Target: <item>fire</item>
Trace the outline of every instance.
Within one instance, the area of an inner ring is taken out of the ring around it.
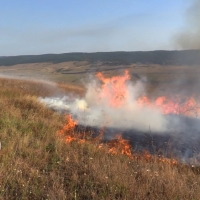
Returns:
[[[96,77],[103,82],[103,83],[99,96],[99,98],[104,100],[105,99],[109,101],[109,105],[113,107],[119,107],[123,105],[125,99],[127,99],[128,91],[127,93],[126,83],[130,78],[128,71],[126,69],[124,76],[115,76],[111,78],[105,78],[101,72],[100,74],[100,72],[96,74]]]
[[[62,134],[61,135],[65,133],[66,132],[73,130],[77,124],[77,122],[73,120],[71,115],[66,115],[66,119],[67,123],[59,132],[58,130],[58,134]]]
[[[109,153],[116,154],[119,152],[120,153],[126,155],[130,158],[132,158],[132,149],[130,144],[128,140],[123,139],[121,135],[117,136],[117,139],[113,140],[110,141],[108,145],[110,149],[109,148]]]
[[[164,115],[174,114],[175,115],[184,115],[188,116],[193,115],[198,115],[199,109],[198,101],[193,97],[184,97],[177,95],[168,97],[166,96],[159,96],[155,98],[150,98],[137,89],[133,91],[129,81],[131,77],[126,70],[123,76],[116,76],[109,78],[104,77],[102,73],[97,73],[96,76],[102,83],[101,87],[97,89],[98,93],[89,93],[97,96],[97,101],[93,102],[92,107],[89,100],[88,102],[86,98],[79,102],[84,111],[84,116],[82,115],[78,118],[80,122],[82,117],[91,118],[93,115],[99,117],[94,120],[98,121],[96,126],[105,126],[109,123],[111,128],[120,127],[127,128],[131,127],[138,128],[137,125],[146,127],[146,124],[142,122],[146,120],[148,126],[150,118],[146,118],[149,114],[153,117],[156,116],[153,124],[156,130],[162,130],[163,124],[165,125],[162,120]],[[127,156],[132,159],[144,159],[148,162],[152,162],[156,158],[157,161],[173,164],[177,164],[176,160],[156,156],[152,156],[149,152],[143,152],[140,156],[133,151],[130,142],[120,135],[115,139],[110,140],[107,144],[108,148],[109,148],[108,153],[115,154],[122,154]],[[67,144],[75,141],[79,143],[83,143],[87,141],[91,141],[99,143],[99,148],[103,148],[105,144],[102,143],[103,131],[95,138],[86,139],[87,138],[87,133],[77,132],[76,128],[79,123],[73,119],[71,115],[67,115],[66,118],[67,124],[57,133],[64,137]],[[124,121],[128,123],[124,123],[123,126],[117,126],[117,123],[120,123]],[[136,95],[130,93],[135,91],[139,93]],[[159,125],[157,129],[157,120]],[[93,109],[97,108],[93,113]],[[79,124],[85,125],[83,122]],[[101,118],[99,122],[98,118]],[[108,123],[105,125],[105,121]],[[133,116],[134,120],[132,121]],[[129,127],[126,126],[129,124]]]
[[[145,159],[146,162],[152,162],[154,161],[164,163],[175,165],[179,164],[178,163],[178,161],[176,159],[172,158],[171,159],[163,157],[164,156],[157,156],[151,155],[148,151],[144,151],[140,154],[135,156],[135,159],[140,159],[138,160]]]
[[[150,106],[151,102],[149,98],[147,96],[144,96],[140,97],[137,101],[137,102],[140,107],[145,106]]]
[[[160,96],[153,100],[149,99],[147,96],[143,95],[136,100],[139,107],[141,108],[146,106],[147,107],[151,107],[158,108],[162,113],[163,114],[177,114],[188,115],[193,114],[197,115],[198,113],[198,105],[194,97],[190,97],[182,98],[178,95],[170,98],[166,96]],[[97,72],[96,77],[103,82],[99,95],[99,99],[107,101],[108,104],[113,107],[119,108],[123,106],[129,98],[130,94],[128,90],[127,83],[128,80],[130,80],[130,76],[128,70],[126,70],[124,75],[122,76],[116,76],[109,78],[105,78],[102,73],[98,73]]]
[[[180,115],[178,114],[185,115],[189,115],[193,114],[197,115],[199,107],[194,97],[190,97],[182,98],[178,96],[171,98],[164,96],[157,97],[154,101],[151,101],[147,96],[143,96],[139,98],[137,102],[140,107],[146,106],[150,106],[159,108],[163,114],[175,114]]]
[[[123,139],[121,135],[117,135],[115,139],[109,141],[107,145],[101,142],[101,141],[103,133],[102,130],[99,135],[92,139],[96,142],[99,142],[98,148],[100,149],[107,146],[109,147],[108,153],[114,154],[115,155],[120,154],[128,156],[130,159],[134,159],[138,160],[145,159],[146,162],[151,162],[156,159],[156,161],[164,163],[172,164],[173,165],[178,164],[178,161],[174,159],[170,159],[162,157],[157,157],[152,155],[147,151],[142,152],[144,153],[138,154],[133,152],[129,140]],[[57,133],[61,136],[64,136],[65,140],[64,140],[66,143],[70,143],[75,141],[81,144],[86,142],[86,139],[83,138],[83,135],[85,135],[85,133],[78,133],[75,131],[75,127],[77,124],[77,122],[73,120],[71,115],[67,115],[66,118],[67,122],[65,126]]]
[[[163,97],[158,97],[155,102],[155,105],[159,107],[165,115],[166,114],[179,114],[186,115],[192,112],[196,113],[198,108],[197,104],[194,98],[192,97],[188,97],[184,99],[182,99],[179,97],[174,98],[174,100],[172,99],[167,98],[166,96],[161,96]]]
[[[74,133],[74,129],[77,124],[77,122],[73,120],[71,115],[66,115],[66,120],[67,122],[62,129],[58,131],[59,136],[60,135],[64,135],[65,137],[65,142],[67,143],[71,143],[69,142],[80,140],[76,137],[75,137]]]
[[[67,123],[64,126],[59,132],[58,130],[58,134],[63,136],[65,137],[65,141],[66,143],[70,143],[74,141],[76,141],[80,143],[84,143],[86,140],[80,136],[84,135],[80,133],[76,133],[74,129],[77,124],[78,123],[73,120],[71,115],[67,115],[66,118]],[[119,152],[122,154],[126,155],[131,158],[132,156],[132,154],[131,145],[130,145],[128,140],[123,139],[121,135],[118,135],[116,140],[112,140],[108,143],[109,149],[109,153],[116,154]],[[101,131],[99,135],[94,138],[94,141],[99,140],[99,148],[103,147],[103,143],[100,141],[102,137],[103,133],[103,131]]]
[[[66,144],[67,143],[70,143],[74,141],[76,141],[80,143],[83,143],[87,140],[80,138],[81,134],[75,133],[75,127],[77,124],[78,123],[73,120],[71,115],[67,115],[66,118],[67,123],[66,124],[58,133],[60,135],[64,135]],[[130,145],[128,140],[123,139],[121,135],[118,135],[116,140],[112,140],[108,143],[109,149],[108,153],[116,154],[119,152],[122,154],[126,155],[131,158],[132,156],[132,154],[131,145]],[[102,130],[99,135],[95,138],[94,137],[95,142],[97,140],[99,140],[100,144],[99,143],[99,148],[103,147],[103,143],[100,141],[102,137],[103,133]]]

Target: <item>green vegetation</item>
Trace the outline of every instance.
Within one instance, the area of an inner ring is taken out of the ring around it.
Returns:
[[[157,50],[159,51],[148,51],[144,52],[140,51],[134,52],[108,52],[86,53],[74,53],[52,54],[36,55],[16,56],[0,57],[0,66],[9,66],[18,64],[37,63],[49,62],[54,63],[59,63],[73,61],[87,61],[92,63],[100,61],[101,62],[111,63],[115,62],[115,64],[122,64],[124,65],[134,63],[150,64],[173,65],[189,65],[200,64],[200,50],[195,50],[173,51],[163,51]]]
[[[66,122],[63,117],[46,108],[37,101],[37,96],[46,96],[54,94],[56,86],[53,87],[47,83],[18,80],[0,79],[0,141],[2,147],[0,151],[0,199],[72,199],[76,200],[81,199],[174,199],[200,199],[200,172],[198,168],[181,165],[182,164],[173,165],[167,162],[161,162],[156,158],[149,161],[142,157],[139,159],[130,159],[124,155],[113,155],[108,153],[108,147],[106,146],[99,149],[98,141],[92,142],[79,143],[75,141],[67,144],[58,136],[57,131],[61,129]],[[76,93],[82,94],[83,90],[79,88],[65,85],[59,85],[59,92],[77,91]]]

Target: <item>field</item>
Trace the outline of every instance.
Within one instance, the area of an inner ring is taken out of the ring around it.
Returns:
[[[85,90],[83,84],[86,80],[89,72],[95,74],[96,71],[104,71],[106,76],[109,76],[121,73],[125,68],[121,65],[117,65],[98,63],[94,64],[83,62],[69,62],[57,64],[47,63],[25,64],[10,66],[4,66],[0,67],[0,74],[3,75],[0,79],[0,109],[0,140],[1,144],[0,157],[0,199],[100,199],[192,199],[196,200],[200,199],[200,168],[196,166],[190,166],[179,163],[175,163],[164,161],[157,157],[148,158],[147,156],[135,154],[135,157],[131,159],[125,155],[108,153],[110,148],[106,145],[99,149],[99,140],[89,140],[83,143],[76,141],[69,143],[64,142],[58,133],[66,123],[64,116],[48,109],[38,101],[38,97],[42,97],[51,96],[73,92],[79,95],[83,95]],[[132,81],[141,80],[147,83],[147,91],[150,95],[154,93],[165,94],[171,88],[174,93],[178,90],[189,91],[191,94],[197,90],[199,83],[198,77],[200,70],[199,66],[170,66],[152,65],[132,64],[125,67],[129,69]],[[44,81],[37,81],[33,79],[41,79]],[[2,78],[7,75],[10,78]],[[19,78],[15,80],[12,76]],[[31,78],[34,80],[23,80]]]
[[[199,78],[200,70],[199,65],[169,65],[147,64],[134,63],[125,65],[113,62],[99,62],[93,63],[85,61],[70,61],[72,62],[52,63],[43,63],[21,64],[9,66],[0,66],[0,74],[3,76],[13,76],[21,78],[33,78],[61,83],[71,84],[76,85],[82,86],[86,81],[91,74],[95,75],[95,73],[99,71],[108,76],[112,76],[124,72],[124,69],[128,69],[130,73],[132,81],[142,80],[145,78],[147,83],[147,87],[152,88],[156,88],[160,86],[159,90],[166,90],[170,88],[170,86],[175,86],[185,90],[196,89],[195,85],[196,86],[200,84]]]

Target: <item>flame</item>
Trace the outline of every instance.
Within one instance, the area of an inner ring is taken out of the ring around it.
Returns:
[[[159,108],[163,114],[168,115],[166,114],[189,115],[193,114],[197,115],[199,111],[199,107],[198,104],[194,98],[195,97],[190,97],[182,98],[178,96],[171,98],[164,96],[157,97],[154,101],[152,101],[146,96],[141,96],[137,101],[138,105],[141,107],[146,106],[150,106]]]
[[[143,95],[137,99],[137,103],[140,109],[141,108],[146,106],[147,107],[151,107],[158,108],[162,113],[163,114],[176,114],[189,115],[193,114],[197,115],[198,113],[198,105],[194,97],[189,97],[181,98],[181,97],[177,95],[173,97],[170,98],[166,96],[160,96],[153,100],[151,100],[146,96]],[[127,85],[127,81],[130,80],[130,76],[128,70],[126,70],[123,76],[116,76],[109,78],[105,78],[102,73],[98,73],[97,72],[96,77],[103,82],[101,89],[99,92],[99,101],[103,100],[107,102],[110,106],[118,108],[123,106],[128,99],[130,94],[129,93]]]
[[[126,84],[125,84],[130,78],[128,71],[126,69],[124,76],[116,76],[109,78],[105,78],[101,72],[100,74],[100,72],[96,74],[96,77],[103,82],[101,90],[99,96],[100,100],[104,100],[104,99],[108,100],[108,104],[113,107],[119,107],[123,105],[124,104],[124,100],[128,98],[128,94],[126,86]]]
[[[152,162],[171,164],[169,165],[177,165],[179,163],[177,159],[173,158],[166,158],[162,156],[158,155],[157,157],[157,155],[153,155],[151,154],[146,150],[144,150],[144,151],[140,153],[136,153],[132,154],[132,157],[130,158],[137,160],[142,160],[149,163],[149,162],[153,163]]]
[[[196,112],[198,108],[196,101],[193,97],[188,97],[184,99],[181,99],[181,98],[177,96],[176,98],[172,99],[167,98],[166,96],[161,96],[163,97],[158,97],[155,102],[156,107],[157,106],[162,110],[163,114],[180,114],[185,115],[191,112]]]
[[[77,124],[77,122],[73,120],[71,115],[66,115],[66,122],[67,122],[59,132],[58,130],[58,134],[60,135],[64,135],[66,144],[67,143],[70,143],[74,141],[76,141],[80,143],[83,143],[87,141],[81,137],[83,134],[75,132],[75,127]],[[108,143],[109,149],[108,153],[116,154],[119,152],[122,154],[126,155],[131,158],[132,156],[132,154],[131,145],[130,145],[128,140],[123,139],[121,135],[118,135],[116,140],[112,140]],[[98,139],[99,143],[100,141],[99,148],[102,148],[104,146],[102,142],[101,144],[101,140],[103,135],[103,128],[99,135],[94,138],[94,141],[97,141]]]
[[[120,135],[116,137],[118,138],[114,140],[112,140],[108,143],[110,144],[108,144],[110,149],[109,148],[109,153],[116,154],[119,152],[121,154],[126,155],[130,158],[132,158],[132,149],[130,144],[128,140],[123,139],[121,135]]]
[[[171,97],[164,96],[160,96],[154,99],[151,99],[144,95],[138,98],[135,103],[138,105],[138,108],[148,107],[157,108],[163,115],[174,114],[189,115],[193,114],[198,115],[199,109],[198,104],[194,97],[188,97],[182,98],[178,95]],[[124,76],[116,76],[109,78],[105,78],[101,72],[97,73],[96,76],[98,79],[102,81],[102,85],[99,91],[98,97],[99,101],[106,101],[108,105],[117,109],[125,105],[130,96],[130,91],[128,90],[127,83],[130,79],[129,71],[125,71]],[[173,164],[177,164],[178,162],[177,160],[160,157],[151,155],[149,152],[145,151],[140,155],[132,152],[132,150],[129,140],[123,139],[121,135],[107,143],[109,148],[108,153],[115,154],[122,154],[127,156],[132,159],[144,159],[148,162],[152,162],[156,158],[157,161],[167,163]],[[75,129],[78,123],[77,121],[73,120],[72,115],[67,115],[66,118],[67,123],[63,127],[57,134],[64,136],[66,144],[75,141],[79,143],[83,143],[87,141],[85,138],[85,133],[77,133]],[[99,148],[103,148],[104,144],[101,141],[103,134],[103,130],[100,135],[93,139],[94,142],[99,141]],[[86,107],[84,104],[84,108]]]
[[[70,142],[78,140],[78,138],[74,136],[74,131],[75,127],[77,124],[77,122],[73,120],[71,115],[66,115],[65,117],[67,122],[63,127],[62,129],[57,132],[59,136],[60,135],[64,135],[65,137],[65,141],[66,143],[70,143]]]
[[[65,117],[67,122],[65,126],[59,131],[58,130],[58,134],[62,135],[63,134],[66,132],[67,132],[74,129],[77,124],[77,122],[73,120],[71,115],[66,115]]]
[[[143,151],[143,153],[139,154],[133,152],[130,144],[129,140],[123,139],[121,135],[119,135],[115,136],[118,138],[112,140],[108,142],[108,146],[101,142],[101,141],[103,133],[103,128],[99,135],[95,138],[92,139],[95,141],[99,141],[98,149],[99,148],[100,149],[107,146],[109,147],[108,153],[110,153],[115,155],[120,154],[128,156],[130,159],[134,159],[138,160],[145,159],[146,162],[151,162],[156,159],[159,162],[166,163],[174,165],[178,164],[178,161],[174,159],[170,159],[162,157],[157,157],[152,155],[147,151]],[[64,140],[66,143],[70,143],[74,141],[78,142],[80,144],[87,142],[87,140],[83,138],[83,135],[85,135],[85,133],[78,133],[74,130],[78,122],[74,121],[71,115],[66,115],[66,123],[61,130],[57,131],[60,136],[64,136]]]
[[[150,99],[146,96],[141,96],[143,97],[138,98],[137,102],[140,107],[145,106],[150,106],[151,102]]]

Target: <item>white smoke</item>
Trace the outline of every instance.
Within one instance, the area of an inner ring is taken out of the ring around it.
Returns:
[[[85,110],[87,108],[87,104],[85,100],[78,99],[74,99],[72,102],[72,99],[67,96],[62,96],[64,97],[49,97],[41,98],[40,96],[39,100],[50,108],[57,111],[62,112],[69,112],[73,110],[78,110],[76,111]]]
[[[145,93],[145,88],[143,83],[139,81],[135,83],[130,82],[126,82],[126,88],[127,98],[125,98],[122,106],[118,107],[113,107],[109,104],[110,98],[100,98],[99,95],[102,91],[101,84],[96,80],[92,80],[87,86],[87,91],[84,98],[72,98],[67,96],[61,97],[44,98],[40,98],[40,101],[44,103],[49,107],[55,110],[61,111],[65,111],[73,114],[73,115],[77,120],[79,124],[87,126],[108,127],[122,129],[136,129],[142,131],[147,131],[162,132],[166,130],[167,125],[167,121],[158,108],[152,107],[142,107],[138,105],[137,101],[138,97],[139,97]]]
[[[69,110],[69,105],[67,105],[67,98],[68,100],[67,96],[65,96],[61,98],[57,97],[49,97],[41,98],[41,97],[39,98],[40,102],[44,103],[45,104],[50,108],[54,110],[61,111],[65,111]]]
[[[77,120],[79,125],[95,127],[100,128],[105,127],[106,132],[105,139],[113,139],[113,130],[115,134],[128,134],[128,136],[133,145],[135,151],[138,151],[146,149],[153,153],[157,153],[154,147],[163,150],[163,155],[170,156],[172,152],[174,157],[178,158],[181,162],[199,165],[200,161],[199,154],[200,150],[199,146],[200,138],[200,120],[196,117],[189,117],[182,115],[177,115],[173,114],[163,115],[161,110],[157,107],[148,105],[148,106],[138,104],[138,98],[145,95],[145,86],[143,82],[139,81],[134,83],[129,81],[125,81],[125,92],[122,106],[117,107],[110,104],[113,96],[112,91],[112,85],[107,84],[106,86],[109,92],[111,93],[106,96],[101,95],[105,88],[103,90],[101,84],[98,80],[94,79],[87,85],[87,92],[83,98],[77,98],[70,95],[61,97],[41,98],[39,100],[50,108],[60,112],[65,112],[72,115],[73,119]],[[145,139],[143,135],[147,135],[151,137]]]

